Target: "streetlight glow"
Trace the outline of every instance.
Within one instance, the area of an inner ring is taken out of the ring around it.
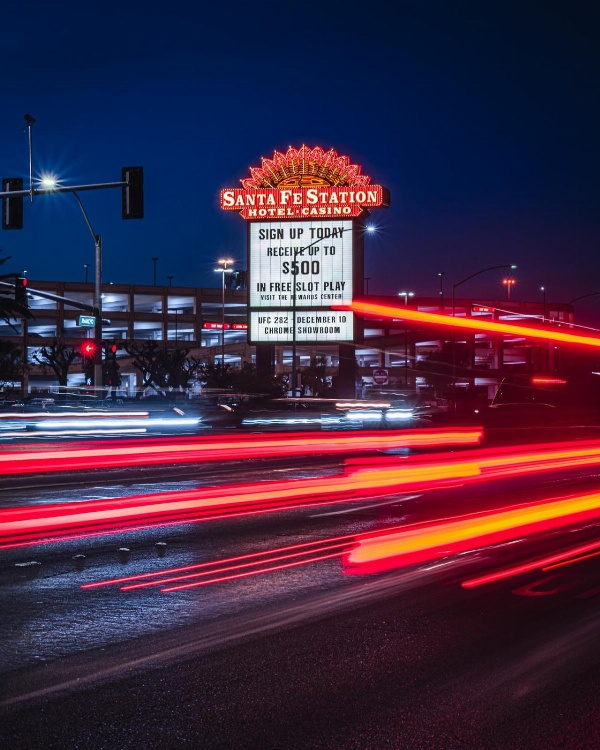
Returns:
[[[45,189],[52,189],[58,187],[59,181],[56,175],[52,173],[43,173],[39,181],[41,187]]]

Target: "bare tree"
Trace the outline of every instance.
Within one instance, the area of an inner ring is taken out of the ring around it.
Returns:
[[[42,347],[32,355],[32,360],[36,362],[42,367],[42,370],[45,374],[49,369],[53,371],[57,378],[60,386],[66,386],[69,372],[71,366],[77,359],[82,360],[81,352],[77,348],[66,345],[54,339],[50,345]]]

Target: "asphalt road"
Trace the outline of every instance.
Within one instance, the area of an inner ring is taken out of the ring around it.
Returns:
[[[481,501],[482,490],[459,487],[425,495],[402,495],[379,502],[302,509],[264,516],[146,530],[3,552],[1,570],[0,739],[4,748],[211,748],[252,749],[452,749],[583,750],[600,748],[598,670],[600,567],[595,557],[554,573],[534,571],[487,586],[465,590],[460,582],[478,572],[539,555],[562,544],[597,540],[598,529],[592,522],[558,535],[493,547],[379,576],[346,576],[338,558],[170,594],[151,589],[124,592],[114,585],[84,590],[81,583],[252,553],[303,541],[382,528],[386,525],[463,512]],[[484,490],[490,503],[509,494],[516,500],[540,494],[591,490],[597,483],[595,467],[518,481],[501,480]],[[37,504],[99,493],[137,493],[139,486],[118,483],[63,490],[20,489],[19,502],[28,496]],[[294,468],[297,477],[333,470],[315,464]],[[253,476],[246,465],[235,470],[247,481]],[[209,479],[180,478],[179,485]],[[151,488],[158,478],[144,477]]]

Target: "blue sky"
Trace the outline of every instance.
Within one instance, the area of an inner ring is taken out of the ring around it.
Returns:
[[[219,193],[223,187],[239,187],[249,168],[291,145],[319,145],[349,156],[374,182],[390,189],[391,207],[371,214],[379,232],[368,238],[365,260],[370,292],[392,294],[407,288],[419,295],[436,295],[441,271],[447,288],[480,268],[503,263],[518,263],[513,299],[539,299],[544,284],[549,300],[565,301],[600,290],[599,90],[598,3],[471,0],[373,2],[360,6],[335,0],[287,0],[210,4],[173,0],[166,5],[132,1],[32,2],[3,7],[0,42],[3,55],[0,177],[28,176],[29,165],[24,113],[33,115],[34,174],[53,171],[68,185],[117,181],[123,165],[145,166],[145,219],[122,221],[119,189],[80,194],[95,231],[103,236],[105,281],[151,284],[156,256],[158,283],[213,286],[215,261],[224,254],[236,257],[238,269],[245,267],[245,221],[218,208]],[[2,270],[27,270],[30,279],[84,280],[84,263],[93,263],[93,242],[72,194],[39,197],[25,204],[24,230],[0,232],[0,247],[12,258]],[[466,293],[503,300],[501,273],[491,272],[460,288]],[[581,302],[600,315],[600,296]]]

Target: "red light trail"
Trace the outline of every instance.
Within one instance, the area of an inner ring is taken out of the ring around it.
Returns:
[[[340,557],[354,541],[354,534],[303,543],[181,567],[95,582],[81,585],[81,589],[90,589],[119,584],[122,591],[129,591],[152,587],[167,586],[160,591],[168,592],[197,587],[263,574]]]
[[[481,441],[482,431],[477,428],[462,428],[442,429],[432,428],[413,430],[362,431],[358,433],[310,432],[293,435],[286,433],[273,433],[268,436],[254,434],[245,436],[218,435],[202,438],[175,438],[115,441],[107,445],[101,441],[75,445],[68,443],[52,449],[0,451],[0,476],[111,468],[260,458],[316,455],[330,455],[351,452],[381,451],[403,447],[412,448],[475,445]]]
[[[397,318],[403,320],[437,326],[441,326],[472,331],[512,334],[518,336],[595,347],[600,347],[600,338],[562,332],[553,328],[537,328],[496,322],[484,321],[477,319],[452,316],[435,313],[424,312],[408,308],[404,306],[400,307],[370,303],[355,300],[351,305],[331,305],[334,310],[349,310],[360,314],[388,318]]]
[[[456,483],[487,481],[500,477],[519,476],[553,470],[598,464],[600,457],[600,441],[588,441],[574,446],[570,443],[535,445],[517,448],[478,449],[452,457],[421,455],[400,458],[392,457],[348,462],[343,472],[325,479],[318,478],[268,481],[260,483],[228,485],[201,489],[174,491],[112,499],[5,509],[0,511],[0,549],[54,539],[65,535],[111,533],[118,529],[146,527],[152,525],[196,522],[221,517],[277,511],[314,504],[327,505],[367,498],[372,499],[400,492],[446,487]]]

